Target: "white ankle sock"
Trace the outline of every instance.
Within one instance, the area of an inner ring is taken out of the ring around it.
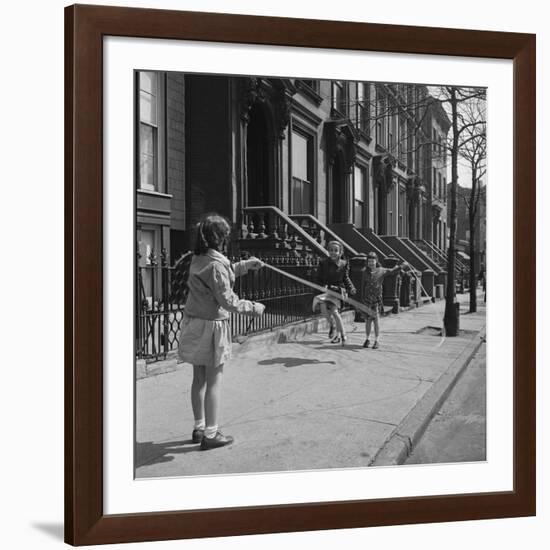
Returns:
[[[194,429],[200,429],[204,430],[205,428],[206,423],[204,417],[203,419],[197,420],[195,420],[194,427]]]
[[[216,425],[212,426],[206,426],[205,429],[204,436],[208,438],[214,438],[218,430],[218,426]]]

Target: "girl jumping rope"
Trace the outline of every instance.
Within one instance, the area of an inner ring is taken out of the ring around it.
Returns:
[[[196,246],[189,270],[188,293],[179,341],[179,356],[181,360],[193,364],[193,378],[191,388],[191,401],[195,423],[192,433],[193,443],[199,443],[202,451],[230,444],[234,439],[230,436],[224,436],[218,429],[218,417],[223,369],[224,365],[231,356],[231,333],[229,325],[229,312],[261,317],[266,307],[262,304],[240,299],[233,291],[235,277],[245,274],[249,270],[259,270],[263,264],[258,258],[251,258],[232,265],[227,257],[223,254],[224,246],[230,234],[230,225],[226,219],[216,214],[209,214],[199,223]]]
[[[343,247],[341,243],[337,241],[330,241],[326,247],[330,257],[320,260],[317,276],[318,284],[325,286],[330,290],[343,294],[346,290],[349,295],[354,295],[356,290],[349,276],[349,266],[347,261],[342,257],[343,253]],[[340,343],[343,347],[347,339],[339,312],[343,303],[331,294],[320,294],[314,298],[313,305],[315,311],[319,306],[322,314],[327,318],[329,325],[329,337],[332,343]],[[336,329],[339,333],[334,335]]]
[[[409,265],[405,262],[391,269],[381,267],[378,262],[378,257],[376,253],[370,252],[367,256],[367,267],[364,273],[362,282],[363,290],[364,302],[374,313],[374,315],[366,314],[365,320],[366,338],[363,347],[368,348],[370,344],[370,339],[371,327],[374,322],[375,339],[371,349],[379,349],[379,310],[383,303],[382,296],[382,287],[384,279],[387,275],[400,271]]]

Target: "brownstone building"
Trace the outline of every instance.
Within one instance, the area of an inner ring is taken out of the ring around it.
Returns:
[[[447,222],[446,203],[446,139],[450,123],[441,104],[431,97],[427,86],[415,85],[170,73],[136,72],[136,223],[141,293],[150,306],[163,292],[162,276],[149,267],[160,265],[172,266],[191,245],[193,228],[203,213],[215,211],[229,218],[235,227],[231,253],[249,252],[287,262],[313,263],[326,254],[325,245],[330,238],[342,241],[355,273],[360,271],[365,252],[376,251],[385,266],[405,260],[415,268],[411,276],[392,278],[384,286],[384,303],[395,311],[427,299],[442,297],[446,279]]]

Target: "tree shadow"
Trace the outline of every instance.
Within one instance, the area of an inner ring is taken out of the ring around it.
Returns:
[[[321,365],[331,364],[335,365],[337,363],[334,361],[322,361],[318,359],[309,359],[297,357],[277,357],[258,361],[258,365],[281,365],[287,368],[292,368],[300,366],[323,364]]]
[[[157,464],[170,462],[174,460],[174,455],[200,451],[200,443],[195,443],[190,439],[159,443],[149,442],[136,442],[135,451],[135,468],[147,465]]]

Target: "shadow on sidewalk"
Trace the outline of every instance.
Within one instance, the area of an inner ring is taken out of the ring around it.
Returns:
[[[287,368],[292,368],[300,366],[309,365],[317,365],[336,364],[336,361],[323,361],[316,359],[309,359],[297,357],[277,357],[258,361],[258,365],[264,365],[268,366],[277,365],[281,365]]]
[[[147,465],[170,462],[174,460],[174,456],[165,456],[170,455],[183,454],[200,451],[200,444],[193,443],[191,439],[159,443],[147,442],[136,442],[135,457],[135,468]]]

